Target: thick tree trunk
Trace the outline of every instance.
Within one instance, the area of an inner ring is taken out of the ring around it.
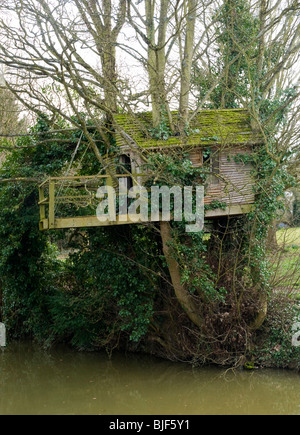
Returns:
[[[166,34],[168,19],[168,0],[161,0],[157,42],[155,35],[155,2],[151,0],[146,0],[145,5],[147,28],[148,50],[148,70],[152,108],[153,127],[157,127],[161,124],[163,110],[168,113],[168,104],[166,100],[165,83],[165,71],[166,59],[165,50]]]
[[[102,29],[102,52],[101,59],[104,81],[105,79],[105,87],[104,91],[105,97],[105,103],[109,110],[115,113],[117,112],[117,106],[116,83],[117,78],[116,69],[116,45],[117,35],[114,34],[112,24],[112,4],[111,0],[103,0],[103,7],[104,11],[103,18],[104,25]]]
[[[278,248],[277,235],[276,221],[274,220],[271,224],[268,231],[268,234],[266,242],[266,249],[271,250]]]
[[[176,297],[189,318],[194,324],[200,328],[202,327],[202,320],[195,305],[191,295],[186,288],[182,285],[181,281],[181,277],[180,268],[178,263],[175,258],[171,248],[172,238],[170,223],[168,222],[161,222],[160,224],[162,243],[163,241],[163,250],[168,266],[170,274]]]
[[[293,207],[293,226],[300,226],[300,188],[296,188],[292,190],[295,199]]]
[[[268,296],[264,291],[259,297],[258,299],[259,307],[256,318],[250,326],[250,328],[254,331],[260,329],[264,322],[267,316],[268,312]]]
[[[197,2],[196,0],[188,0],[187,5],[186,27],[185,44],[184,51],[182,59],[181,72],[180,105],[179,110],[181,118],[180,129],[183,133],[185,126],[188,119],[189,107],[189,100],[191,80],[191,73],[193,54],[194,45],[195,27],[196,18]]]

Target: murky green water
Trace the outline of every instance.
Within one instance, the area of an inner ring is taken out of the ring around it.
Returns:
[[[78,353],[65,348],[45,351],[25,343],[9,344],[6,349],[0,351],[0,415],[55,415],[60,414],[87,415],[91,414],[118,415],[201,415],[245,414],[300,415],[300,375],[295,372],[271,370],[243,371],[234,373],[214,368],[193,368],[184,364],[176,364],[145,356],[121,355],[116,353],[110,361],[106,354]]]

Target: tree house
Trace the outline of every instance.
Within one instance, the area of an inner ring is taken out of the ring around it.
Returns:
[[[120,182],[116,192],[119,199],[123,193],[119,191],[123,181],[128,181],[131,186],[142,184],[144,177],[148,174],[143,173],[143,164],[142,155],[150,151],[156,152],[167,153],[183,150],[188,154],[194,167],[207,167],[209,173],[205,186],[205,195],[204,202],[206,206],[205,218],[209,219],[224,216],[235,216],[244,214],[249,212],[255,199],[253,187],[255,182],[253,177],[251,164],[246,164],[241,157],[253,153],[254,147],[262,143],[262,138],[253,128],[249,112],[241,109],[232,110],[207,110],[196,113],[193,117],[188,130],[184,136],[164,134],[162,138],[156,139],[152,137],[151,112],[131,115],[127,114],[115,115],[116,143],[120,150],[120,159],[126,166],[128,173],[116,175],[114,180],[108,175],[67,177],[51,177],[39,186],[40,230],[98,226],[117,225],[138,223],[139,219],[133,218],[126,214],[119,214],[114,220],[101,221],[97,218],[96,209],[99,202],[97,195],[98,188],[106,186],[112,187],[117,178]],[[210,207],[210,205],[222,203],[222,207]]]

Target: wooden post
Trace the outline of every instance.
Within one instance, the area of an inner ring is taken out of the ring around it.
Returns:
[[[0,323],[0,347],[5,347],[6,345],[6,328],[4,323]]]
[[[40,211],[40,220],[44,220],[46,217],[45,203],[43,202],[45,199],[44,191],[44,187],[42,186],[40,186],[39,189],[39,193]]]
[[[55,182],[53,181],[49,181],[49,228],[51,229],[55,228]]]
[[[109,219],[111,222],[115,222],[116,220],[116,200],[115,191],[113,191],[114,187],[114,183],[112,177],[108,176],[106,180],[106,186],[108,187],[107,191],[108,197],[108,205]]]

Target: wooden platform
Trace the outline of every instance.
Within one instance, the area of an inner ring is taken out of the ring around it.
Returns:
[[[40,220],[40,230],[59,229],[81,228],[98,227],[102,227],[131,224],[143,224],[147,223],[137,218],[133,220],[127,215],[120,215],[122,216],[117,216],[117,220],[115,221],[100,222],[96,216],[81,216],[75,217],[55,218],[53,222],[49,222],[49,219],[47,218]],[[209,210],[205,212],[205,219],[212,219],[217,217],[228,216],[237,216],[249,213],[252,209],[252,205],[246,205],[228,207],[224,210],[219,209],[213,210]],[[149,220],[149,222],[157,222],[155,221]]]
[[[110,226],[147,223],[141,219],[141,215],[130,215],[126,214],[116,215],[116,220],[99,221],[95,211],[94,215],[76,216],[60,216],[60,207],[65,215],[69,205],[78,210],[83,209],[93,203],[97,203],[96,192],[99,185],[113,186],[112,179],[108,176],[85,176],[80,177],[53,177],[48,179],[40,185],[39,190],[40,224],[40,230],[52,230],[74,228],[105,227]],[[232,204],[223,209],[206,210],[205,215],[205,219],[211,219],[223,216],[236,216],[245,214],[250,212],[252,204],[242,204],[240,205]],[[163,219],[161,217],[157,220],[153,220],[149,217],[148,222],[156,222]],[[118,178],[124,178],[124,175],[119,175]],[[171,215],[169,220],[172,220]]]

